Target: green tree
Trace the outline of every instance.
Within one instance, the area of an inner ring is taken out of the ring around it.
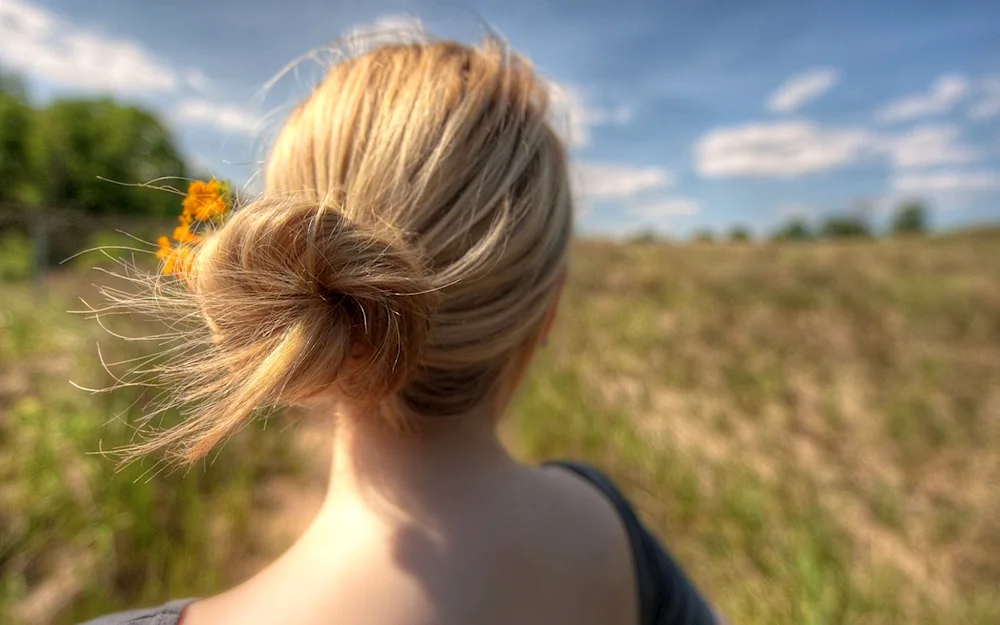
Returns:
[[[157,215],[166,215],[177,211],[177,198],[169,193],[130,185],[149,182],[162,176],[184,176],[184,163],[168,132],[152,114],[137,107],[121,105],[107,99],[93,100],[59,100],[39,112],[34,147],[44,174],[39,178],[43,201],[52,205],[74,207],[93,213],[123,213]]]
[[[926,233],[928,226],[927,209],[923,202],[913,201],[901,205],[897,208],[892,221],[891,229],[893,233],[898,235],[905,234],[922,234]]]
[[[848,215],[836,215],[828,217],[824,222],[820,230],[820,236],[830,238],[845,238],[868,237],[872,236],[869,224],[861,215]]]
[[[699,243],[713,243],[715,240],[715,236],[711,230],[707,229],[701,229],[694,233],[693,238],[694,242]]]
[[[798,241],[812,239],[813,234],[806,221],[800,218],[793,218],[773,234],[772,239],[779,240]]]
[[[745,226],[741,225],[737,225],[730,230],[729,235],[729,240],[734,243],[743,243],[748,242],[752,238],[749,229]]]
[[[16,77],[0,74],[0,202],[11,202],[21,204],[32,204],[37,202],[38,198],[34,167],[31,161],[30,138],[34,125],[34,112],[30,105],[23,84]]]
[[[630,237],[629,241],[634,244],[643,245],[655,245],[662,241],[662,237],[654,230],[650,228],[646,228],[637,232]]]

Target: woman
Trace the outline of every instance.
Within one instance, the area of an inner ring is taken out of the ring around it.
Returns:
[[[248,422],[255,410],[296,403],[327,411],[337,423],[328,496],[314,523],[288,552],[249,581],[218,596],[98,619],[95,623],[212,625],[365,623],[370,624],[678,624],[715,622],[706,603],[635,516],[615,487],[593,468],[569,462],[527,467],[513,460],[497,439],[497,424],[555,316],[566,267],[572,213],[565,150],[547,122],[546,88],[524,60],[494,41],[477,48],[446,42],[383,46],[335,66],[280,131],[267,163],[264,194],[224,220],[202,239],[186,230],[192,217],[182,218],[183,255],[165,256],[177,278],[156,281],[148,301],[204,328],[204,349],[163,371],[179,385],[179,399],[199,406],[186,421],[129,451],[134,455],[162,449],[191,463]]]

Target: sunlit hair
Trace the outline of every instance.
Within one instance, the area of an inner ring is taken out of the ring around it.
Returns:
[[[171,319],[179,342],[153,371],[174,391],[161,407],[183,405],[187,418],[174,428],[157,431],[124,451],[128,458],[165,448],[171,460],[194,461],[249,422],[257,411],[327,396],[356,408],[348,412],[400,433],[425,432],[491,406],[537,340],[564,271],[572,216],[565,151],[547,120],[548,90],[526,61],[495,40],[476,47],[447,42],[384,45],[333,66],[309,97],[294,110],[273,144],[265,169],[264,193],[236,210],[196,251],[191,270],[183,279],[157,278],[148,297],[110,290],[112,300]]]

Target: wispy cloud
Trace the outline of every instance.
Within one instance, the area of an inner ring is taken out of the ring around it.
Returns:
[[[819,97],[832,88],[838,80],[838,74],[836,70],[829,68],[818,68],[792,77],[782,84],[768,99],[766,103],[768,110],[779,113],[787,113],[796,111],[806,103]]]
[[[927,125],[916,127],[902,135],[885,137],[877,141],[873,148],[886,152],[893,166],[898,169],[911,169],[973,162],[979,158],[979,151],[963,143],[961,129],[953,125]]]
[[[778,217],[784,219],[810,219],[816,216],[818,212],[816,208],[812,205],[798,202],[782,203],[777,207],[775,211]]]
[[[783,122],[761,123],[714,129],[699,139],[694,146],[695,169],[700,175],[710,178],[738,176],[757,177],[792,177],[836,168],[847,164],[859,157],[870,143],[869,133],[859,129],[825,129],[805,120]]]
[[[625,202],[613,220],[602,225],[600,231],[602,235],[614,238],[627,238],[643,232],[655,231],[663,233],[673,231],[681,222],[699,214],[702,209],[698,200],[688,197],[661,197],[644,201]]]
[[[1000,172],[990,171],[935,171],[925,173],[900,175],[893,179],[892,186],[897,192],[907,194],[963,193],[977,192],[1000,189]]]
[[[619,164],[587,162],[576,163],[572,175],[578,197],[587,200],[620,200],[634,197],[642,193],[663,189],[672,185],[674,181],[673,173],[658,167],[638,167]]]
[[[628,211],[631,215],[648,219],[661,220],[672,217],[697,215],[700,211],[700,204],[694,199],[683,197],[665,198],[645,203],[637,203],[629,206]]]
[[[49,11],[23,0],[0,0],[0,61],[15,71],[30,75],[56,85],[94,91],[112,91],[125,94],[160,93],[174,91],[179,84],[177,73],[167,64],[160,61],[134,41],[106,35],[77,26]]]
[[[990,118],[1000,115],[1000,75],[988,75],[980,78],[975,85],[975,93],[974,100],[969,111],[970,116],[974,119],[981,120]]]
[[[696,172],[707,178],[737,177],[790,178],[831,170],[864,161],[883,161],[896,170],[914,169],[974,162],[980,158],[980,152],[963,141],[961,128],[953,125],[943,124],[918,126],[899,134],[878,133],[859,127],[825,128],[808,120],[751,124],[715,129],[697,140],[694,150]]]
[[[175,117],[181,122],[195,125],[212,127],[221,131],[235,133],[252,134],[259,129],[261,120],[260,116],[244,108],[238,106],[221,104],[200,98],[186,98],[179,103]]]
[[[198,69],[188,69],[183,74],[183,81],[192,90],[203,94],[211,91],[212,87],[212,83],[208,76]]]
[[[951,74],[941,76],[935,80],[927,92],[908,95],[893,101],[876,111],[876,117],[879,121],[888,122],[895,122],[904,121],[946,113],[950,111],[968,95],[970,88],[969,80],[962,75]]]
[[[573,147],[586,147],[591,143],[592,129],[601,126],[621,126],[629,123],[634,118],[634,109],[631,105],[622,103],[612,106],[599,106],[590,101],[587,93],[580,86],[561,84],[550,80],[551,114],[553,124],[557,132]]]
[[[344,45],[353,54],[360,54],[377,46],[391,43],[420,42],[427,38],[426,30],[421,20],[415,16],[404,14],[388,14],[380,17],[371,22],[356,24],[344,33]]]

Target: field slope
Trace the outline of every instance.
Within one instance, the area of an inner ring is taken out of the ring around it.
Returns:
[[[736,623],[1000,623],[1000,235],[847,243],[702,246],[577,243],[557,327],[507,421],[504,436],[529,461],[570,455],[594,462],[613,475],[699,584]],[[65,314],[75,292],[85,293],[93,275],[73,271],[51,276],[47,299],[37,301],[26,283],[0,285],[0,622],[72,622],[112,609],[211,592],[247,573],[246,550],[258,563],[292,539],[262,537],[260,528],[282,525],[291,506],[299,528],[321,492],[323,454],[289,453],[305,430],[272,424],[245,431],[211,463],[183,474],[158,474],[152,461],[115,475],[112,462],[90,452],[129,440],[137,394],[88,395],[69,386],[68,379],[96,386],[109,381],[96,362],[95,341],[107,360],[137,356],[138,345],[115,345],[92,323]]]
[[[1000,623],[1000,235],[871,242],[752,246],[655,246],[582,243],[576,248],[557,330],[520,402],[510,435],[530,457],[584,456],[606,467],[623,482],[650,522],[709,593],[739,623]]]

